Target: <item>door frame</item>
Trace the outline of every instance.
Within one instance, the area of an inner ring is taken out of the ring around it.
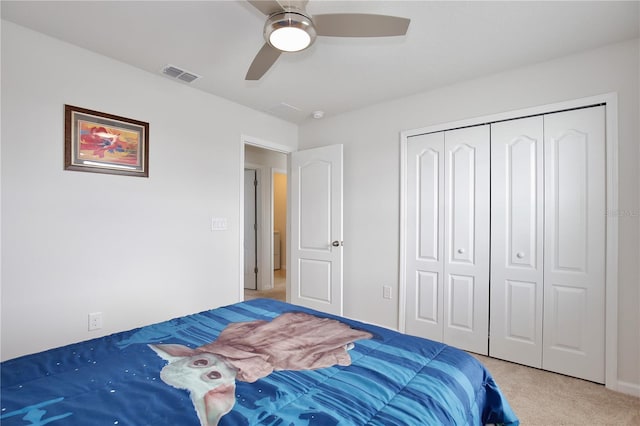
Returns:
[[[285,236],[283,240],[282,233],[281,231],[281,244],[285,244],[285,258],[282,257],[282,249],[281,252],[281,269],[285,271],[287,270],[287,257],[288,249],[289,215],[289,204],[290,194],[288,193],[289,187],[289,164],[290,158],[287,154],[287,168],[284,169],[275,167],[269,168],[271,186],[270,184],[269,195],[271,198],[271,237],[273,237],[275,230],[275,221],[274,217],[275,203],[275,190],[274,179],[276,173],[286,175],[286,190],[287,192],[285,202],[286,200],[285,213]],[[274,280],[275,265],[273,259],[271,263],[272,269],[271,278]],[[271,246],[272,250],[276,250],[272,241]]]
[[[273,275],[272,271],[273,263],[269,254],[272,250],[270,243],[272,236],[270,236],[270,231],[273,227],[273,211],[272,184],[271,167],[245,162],[245,170],[249,169],[255,171],[257,184],[256,193],[256,210],[257,218],[256,223],[257,227],[256,234],[256,264],[258,271],[256,280],[257,284],[256,290],[267,290],[273,288]]]
[[[268,150],[282,153],[287,155],[287,170],[289,167],[290,155],[295,149],[291,147],[243,134],[240,139],[239,150],[240,165],[239,170],[239,224],[243,224],[244,220],[244,171],[245,166],[249,166],[245,161],[245,146],[249,145]],[[259,270],[258,277],[258,289],[264,286],[264,276],[268,271],[273,281],[273,260],[271,256],[267,259],[261,254],[271,252],[273,245],[273,216],[261,215],[259,226],[262,226],[262,231],[258,235],[258,257],[260,261],[258,265]],[[272,174],[274,169],[250,164],[251,168],[257,168],[259,182],[269,181],[269,188],[258,189],[259,197],[264,211],[264,202],[267,201],[271,210],[273,202],[272,192],[273,183]],[[244,301],[244,226],[239,226],[239,278],[237,300]],[[287,235],[289,235],[289,202],[287,198]],[[264,179],[268,175],[272,176],[268,179]]]
[[[606,200],[605,213],[618,211],[619,202],[618,197],[618,96],[616,92],[599,95],[478,117],[451,122],[438,124],[416,129],[401,131],[400,136],[400,244],[398,322],[400,331],[404,332],[406,325],[406,279],[407,205],[407,144],[411,136],[525,117],[601,104],[606,104],[606,162],[605,166],[606,184]],[[605,266],[605,387],[619,392],[624,385],[619,383],[617,375],[618,355],[618,221],[615,215],[606,214],[605,233],[606,231]]]
[[[260,244],[262,239],[260,233],[262,227],[258,225],[259,220],[262,219],[262,212],[263,208],[261,195],[257,188],[261,186],[260,168],[250,163],[245,162],[244,167],[245,174],[249,170],[254,173],[256,185],[254,188],[255,203],[255,218],[254,218],[256,226],[255,232],[255,267],[258,267],[258,271],[259,273],[261,268],[258,262],[261,258],[261,249]],[[262,274],[254,273],[255,277],[255,290],[261,290],[264,286],[264,280]],[[245,209],[243,211],[243,220],[241,228],[244,237],[246,229],[246,224],[244,215]],[[243,273],[243,290],[244,288],[244,280],[246,277],[246,273]],[[246,259],[244,256],[244,247],[243,248],[243,266]],[[243,196],[246,192],[247,188],[243,186]],[[245,197],[243,197],[243,206],[246,207],[244,203]],[[247,183],[243,178],[243,184]],[[244,245],[244,239],[241,241]]]

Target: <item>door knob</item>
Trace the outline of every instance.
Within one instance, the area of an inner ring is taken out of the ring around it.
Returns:
[[[524,253],[522,252],[518,252],[516,255],[517,258],[520,259],[524,258]]]
[[[336,240],[331,243],[332,246],[337,247],[342,246],[342,242]]]
[[[465,250],[461,248],[456,251],[460,254],[464,254]]]

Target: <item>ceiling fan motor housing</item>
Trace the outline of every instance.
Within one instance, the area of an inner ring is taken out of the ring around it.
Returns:
[[[273,47],[281,51],[290,52],[300,51],[309,47],[314,41],[316,37],[316,30],[310,17],[300,12],[293,10],[287,10],[271,14],[265,23],[264,32],[265,40]],[[283,36],[287,32],[287,42],[294,40],[293,44],[289,45],[284,45],[280,43],[279,37]]]

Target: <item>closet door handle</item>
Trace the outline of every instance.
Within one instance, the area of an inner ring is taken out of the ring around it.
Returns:
[[[465,252],[465,250],[461,248],[456,251],[460,254],[464,254]]]
[[[519,259],[523,259],[525,255],[523,252],[518,252],[516,255],[517,258]]]
[[[338,247],[343,245],[342,241],[335,240],[330,244],[334,247]]]

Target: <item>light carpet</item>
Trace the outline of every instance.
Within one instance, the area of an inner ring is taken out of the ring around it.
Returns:
[[[482,362],[489,370],[505,395],[509,403],[523,425],[631,425],[640,426],[640,398],[612,391],[599,384],[483,356],[472,354]]]

